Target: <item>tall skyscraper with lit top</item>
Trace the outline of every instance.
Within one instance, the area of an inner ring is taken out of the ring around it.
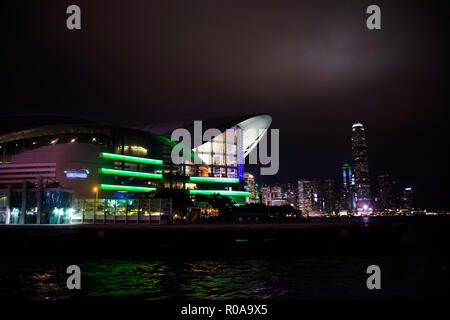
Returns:
[[[352,153],[353,169],[354,189],[354,201],[357,202],[362,199],[370,199],[369,169],[368,164],[368,153],[366,137],[364,126],[358,122],[352,125]]]

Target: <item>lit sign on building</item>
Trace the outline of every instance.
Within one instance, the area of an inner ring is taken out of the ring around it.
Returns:
[[[65,173],[67,178],[77,178],[86,179],[90,173],[88,169],[68,169],[70,170],[65,170],[64,173]]]

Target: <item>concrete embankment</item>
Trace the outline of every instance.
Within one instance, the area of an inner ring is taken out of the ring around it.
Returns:
[[[264,254],[269,253],[273,254],[282,253],[296,254],[311,250],[370,250],[387,249],[399,246],[430,246],[434,247],[442,245],[443,241],[448,240],[447,231],[450,224],[450,217],[445,216],[425,217],[384,217],[332,219],[313,219],[307,223],[279,224],[259,224],[245,225],[227,224],[205,225],[163,225],[159,226],[139,225],[0,225],[0,240],[3,245],[3,252],[12,254],[45,253],[111,254],[122,252],[149,254],[189,255],[194,254]]]
[[[226,224],[204,225],[163,225],[159,226],[137,225],[0,225],[0,240],[3,245],[2,253],[7,254],[50,253],[111,254],[125,252],[148,254],[188,255],[195,254],[267,254],[297,254],[309,251],[346,250],[383,250],[401,246],[420,247],[427,250],[442,249],[449,239],[448,232],[450,225],[450,216],[423,216],[419,217],[390,217],[314,219],[307,223],[252,224],[246,225]]]

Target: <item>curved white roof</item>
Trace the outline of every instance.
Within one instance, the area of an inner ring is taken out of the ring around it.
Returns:
[[[245,158],[256,146],[267,131],[272,121],[272,117],[266,114],[264,115],[259,115],[252,117],[237,124],[236,126],[242,130],[243,142],[243,157]]]
[[[266,114],[264,115],[257,115],[240,122],[227,129],[231,129],[233,128],[237,130],[240,129],[242,134],[242,157],[245,158],[256,146],[267,131],[272,121],[272,117]],[[205,154],[205,152],[208,153],[210,149],[209,144],[212,141],[208,141],[197,147],[192,149],[194,152],[198,153],[199,156],[205,163],[210,164],[211,161],[209,155]],[[217,136],[212,139],[222,139],[226,132],[224,131],[221,135]]]

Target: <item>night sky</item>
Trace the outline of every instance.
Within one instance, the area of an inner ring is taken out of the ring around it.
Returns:
[[[29,1],[22,0],[1,2],[2,69],[1,76],[1,115],[59,115],[124,126],[183,119],[191,120],[269,113],[273,118],[273,128],[279,128],[281,139],[281,167],[277,177],[265,177],[264,182],[293,182],[299,177],[338,177],[339,165],[351,161],[351,124],[356,121],[363,122],[368,134],[369,160],[372,182],[380,174],[390,172],[402,186],[412,185],[417,191],[417,205],[429,207],[449,207],[448,119],[445,112],[448,102],[447,85],[449,56],[446,9],[432,1],[307,1],[110,1]],[[71,4],[80,5],[82,12],[82,31],[69,31],[66,27],[66,7]],[[382,30],[371,31],[366,28],[366,7],[371,4],[380,5],[382,12]]]

